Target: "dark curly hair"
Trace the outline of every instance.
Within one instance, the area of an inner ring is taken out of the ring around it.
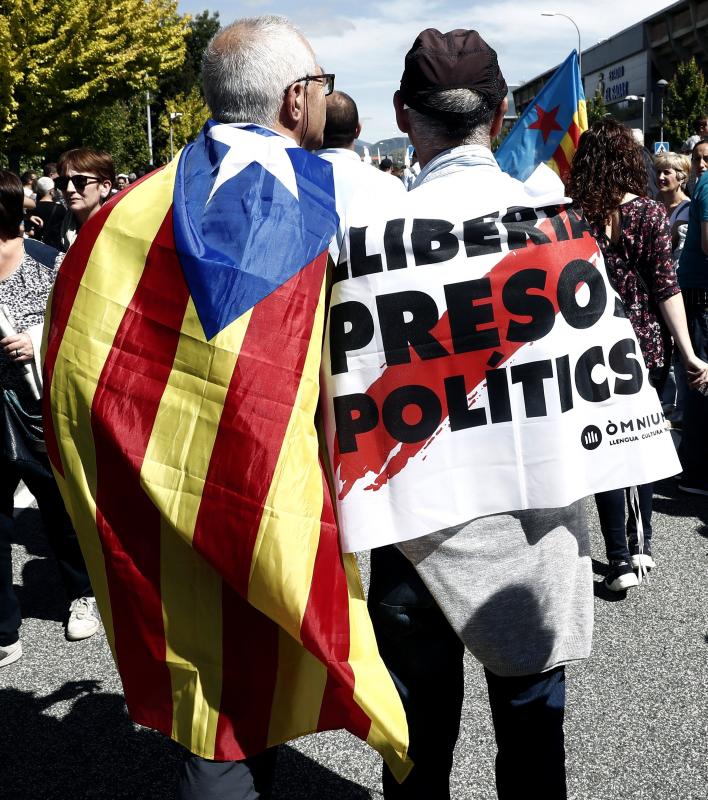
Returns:
[[[576,206],[580,206],[587,220],[599,226],[606,225],[610,214],[618,207],[623,196],[628,192],[641,196],[646,195],[647,175],[640,148],[635,142],[629,129],[609,117],[595,122],[580,138],[578,148],[572,160],[570,174],[565,188]]]

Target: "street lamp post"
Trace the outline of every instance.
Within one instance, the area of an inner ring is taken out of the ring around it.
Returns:
[[[580,32],[578,26],[573,19],[569,16],[565,14],[558,12],[542,12],[542,16],[552,17],[555,16],[560,16],[565,18],[569,20],[574,26],[577,32],[578,38],[578,59],[579,71],[582,78],[581,55],[581,41]]]
[[[173,137],[173,122],[178,119],[181,118],[182,114],[181,112],[169,112],[169,131],[170,153],[170,160],[172,160],[174,156]]]
[[[646,135],[645,126],[645,112],[646,96],[628,95],[624,98],[627,100],[638,101],[642,101],[642,131],[643,135]]]
[[[148,153],[149,157],[148,163],[152,168],[153,162],[153,147],[152,134],[151,111],[151,99],[149,89],[146,93],[146,102],[147,124]]]
[[[668,81],[662,79],[657,82],[656,86],[660,93],[660,142],[664,141],[663,131],[664,125],[664,100],[666,89],[668,85]]]

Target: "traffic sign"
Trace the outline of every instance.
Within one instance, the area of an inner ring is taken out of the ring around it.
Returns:
[[[670,152],[670,147],[669,142],[662,141],[654,142],[654,155],[661,153]]]

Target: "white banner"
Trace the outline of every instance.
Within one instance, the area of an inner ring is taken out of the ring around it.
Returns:
[[[561,507],[594,492],[649,482],[677,473],[680,468],[655,389],[651,388],[633,330],[607,278],[600,251],[584,225],[557,192],[534,200],[518,182],[503,181],[506,205],[491,213],[482,213],[496,197],[491,187],[485,198],[459,204],[456,191],[440,196],[446,180],[434,181],[410,193],[383,217],[363,208],[348,214],[347,240],[334,276],[323,358],[323,379],[325,427],[345,551],[355,551],[414,538],[485,515],[523,509]],[[463,206],[477,213],[461,214]]]

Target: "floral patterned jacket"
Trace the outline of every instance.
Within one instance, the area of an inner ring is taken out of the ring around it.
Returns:
[[[658,304],[680,292],[672,252],[671,234],[665,209],[660,203],[643,197],[637,197],[619,206],[621,232],[617,242],[611,243],[602,228],[590,223],[590,227],[604,256],[608,275],[619,295],[637,336],[641,350],[648,368],[664,367],[666,352],[671,343],[670,335],[661,323],[661,315]]]

